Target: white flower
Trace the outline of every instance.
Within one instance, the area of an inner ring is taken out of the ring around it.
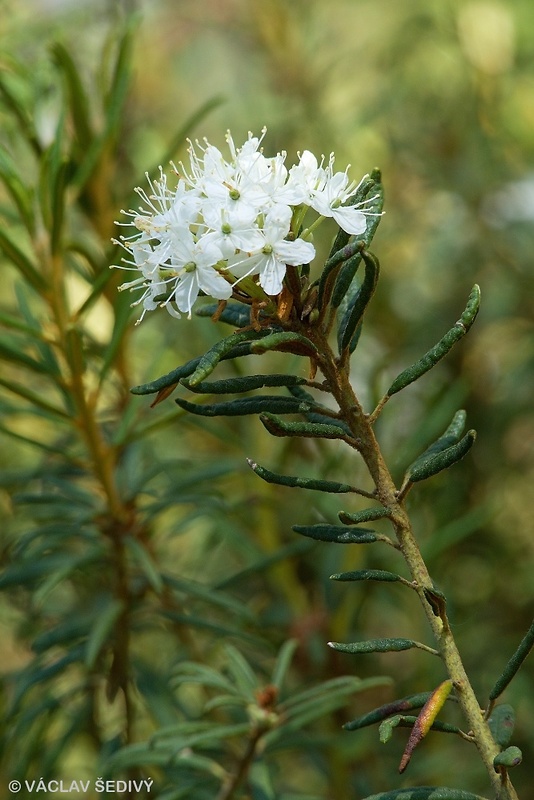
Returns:
[[[287,170],[285,151],[266,158],[261,146],[265,133],[264,128],[260,138],[250,134],[241,148],[236,146],[229,132],[226,137],[230,155],[227,160],[218,148],[205,141],[189,147],[189,169],[181,163],[175,170],[178,177],[176,188],[171,189],[161,168],[159,180],[148,180],[149,190],[137,189],[143,205],[126,213],[130,221],[120,224],[132,227],[134,231],[117,242],[129,253],[119,268],[135,272],[134,279],[122,285],[121,289],[139,290],[142,294],[134,304],[143,306],[142,319],[146,312],[163,305],[173,316],[189,315],[200,292],[219,300],[225,300],[232,296],[234,285],[253,275],[268,296],[276,296],[281,292],[287,265],[296,266],[309,263],[315,256],[315,246],[296,235],[291,225],[300,226],[308,207],[321,215],[311,226],[312,230],[324,217],[331,217],[348,233],[358,235],[365,232],[367,211],[359,205],[346,205],[359,187],[348,179],[347,172],[334,172],[334,155],[325,166],[309,150],[301,153],[298,164]]]
[[[160,275],[164,282],[171,285],[171,290],[169,296],[161,305],[167,308],[172,314],[172,302],[176,303],[177,308],[191,316],[191,309],[200,291],[216,299],[228,299],[232,293],[231,285],[220,273],[221,267],[216,268],[217,264],[224,263],[222,252],[215,244],[202,239],[196,240],[189,231],[182,231],[181,236],[176,239],[170,259],[170,263],[160,267]]]
[[[343,205],[357,190],[362,183],[350,182],[346,171],[334,173],[334,155],[331,154],[327,167],[318,164],[316,157],[310,151],[305,151],[300,157],[299,164],[290,170],[290,180],[306,192],[306,203],[324,217],[332,217],[339,226],[346,232],[353,235],[358,235],[365,232],[367,224],[365,210],[360,210],[359,206],[365,203],[354,206],[347,206]],[[366,174],[362,180],[368,177]]]
[[[288,233],[292,215],[292,209],[286,206],[276,206],[267,213],[263,227],[259,232],[261,239],[261,245],[256,251],[244,256],[237,255],[234,260],[230,262],[230,268],[234,274],[259,275],[259,282],[267,295],[274,296],[281,292],[287,264],[296,266],[309,263],[315,257],[315,249],[313,245],[299,238],[294,241],[288,241],[286,237]]]
[[[238,251],[255,249],[261,245],[261,236],[255,223],[257,213],[255,208],[244,206],[229,207],[212,202],[204,204],[204,219],[208,230],[204,235],[205,240],[216,244],[221,250],[225,258],[231,257]]]

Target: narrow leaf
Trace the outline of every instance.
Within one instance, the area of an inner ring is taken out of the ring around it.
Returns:
[[[198,357],[189,361],[157,379],[142,385],[135,386],[130,390],[132,394],[139,395],[146,395],[156,393],[168,388],[176,386],[182,378],[192,375],[202,360],[202,357]],[[228,353],[221,357],[220,361],[251,354],[249,342],[245,342],[236,347]],[[188,383],[188,388],[192,388]]]
[[[509,743],[512,736],[515,724],[515,713],[513,707],[508,704],[502,704],[495,707],[488,722],[494,741],[501,747],[506,747]]]
[[[396,715],[390,719],[384,720],[379,727],[379,735],[381,743],[387,743],[391,737],[395,727],[406,727],[413,728],[416,723],[418,718],[414,716]],[[429,729],[438,732],[458,734],[465,738],[465,735],[459,727],[451,724],[442,722],[438,720],[434,720]]]
[[[41,395],[33,392],[25,386],[17,383],[11,382],[0,377],[0,385],[31,403],[35,407],[39,408],[51,415],[63,419],[70,419],[70,415],[66,411],[51,404]]]
[[[368,581],[370,580],[382,582],[400,582],[411,585],[408,581],[399,575],[385,570],[363,569],[365,570],[349,571],[350,572],[337,573],[330,576],[330,580],[343,581]]]
[[[381,706],[366,714],[344,724],[343,728],[350,731],[360,729],[379,722],[392,715],[422,707],[427,701],[431,695],[430,691],[408,696]]]
[[[235,695],[237,693],[237,689],[231,681],[216,670],[206,665],[201,664],[197,662],[188,661],[179,663],[174,669],[170,681],[171,687],[175,687],[184,683],[192,683],[199,684]]]
[[[280,649],[272,672],[271,683],[280,691],[285,680],[286,675],[288,671],[295,652],[299,644],[298,639],[290,639],[284,643]]]
[[[406,478],[412,483],[427,479],[458,462],[467,454],[473,445],[476,439],[476,431],[470,430],[458,443],[449,447],[441,452],[436,453],[423,460],[416,466],[411,468],[407,473]]]
[[[328,642],[328,646],[337,651],[352,654],[362,654],[378,652],[397,652],[420,647],[420,643],[404,638],[382,638],[379,639],[348,643],[332,642]]]
[[[188,382],[190,386],[194,386],[202,381],[210,375],[224,355],[228,354],[234,349],[236,345],[247,342],[247,343],[269,336],[271,331],[267,329],[258,332],[250,331],[237,332],[219,341],[208,350],[200,359]]]
[[[67,162],[62,161],[56,172],[51,190],[52,195],[51,198],[52,222],[51,233],[51,250],[52,254],[57,254],[61,243],[61,238],[63,231],[65,204],[65,195],[69,176],[70,166]]]
[[[354,266],[351,276],[351,280],[354,275],[360,260],[359,254],[364,244],[359,240],[348,242],[349,236],[345,234],[341,236],[339,241],[344,243],[329,258],[326,262],[321,275],[319,283],[318,296],[317,304],[319,309],[324,308],[330,300],[334,280],[340,269],[342,264],[350,259]],[[356,261],[352,260],[357,256]]]
[[[466,307],[459,320],[445,335],[440,341],[415,363],[406,369],[397,377],[388,390],[387,397],[391,396],[409,385],[427,372],[443,358],[444,358],[454,345],[458,341],[468,332],[477,315],[480,302],[480,288],[475,284],[470,294]]]
[[[17,171],[13,161],[4,149],[0,149],[0,176],[19,213],[20,218],[29,232],[33,233],[34,221],[31,196],[29,191],[22,181]]]
[[[137,563],[142,570],[149,583],[157,594],[161,594],[163,590],[163,580],[160,573],[147,550],[138,540],[128,536],[124,540],[127,547]]]
[[[108,640],[116,622],[124,611],[124,605],[121,601],[113,600],[103,611],[99,613],[89,634],[87,641],[85,655],[85,663],[88,668],[92,669],[103,647]]]
[[[8,260],[13,264],[29,283],[37,292],[42,293],[47,287],[47,283],[42,274],[31,261],[14,243],[8,236],[4,230],[0,227],[0,248]]]
[[[88,99],[78,70],[70,53],[61,43],[57,42],[52,47],[52,53],[55,62],[62,74],[67,90],[67,95],[77,141],[82,152],[89,147],[93,136],[91,128]]]
[[[365,509],[358,512],[349,513],[342,511],[338,514],[339,519],[346,525],[358,524],[375,520],[390,516],[390,510],[382,505],[378,507]]]
[[[495,769],[502,768],[508,769],[519,765],[522,761],[522,751],[516,746],[511,746],[504,750],[495,757],[493,762]]]
[[[316,479],[308,479],[295,476],[288,476],[282,475],[272,472],[256,463],[250,459],[247,459],[247,463],[256,474],[268,483],[297,488],[304,488],[319,491],[334,493],[343,493],[355,491],[354,487],[336,482]]]
[[[227,303],[225,307],[220,311],[219,304],[211,304],[200,306],[195,312],[196,316],[203,317],[212,317],[216,315],[216,321],[228,324],[235,328],[243,328],[251,324],[251,316],[250,307],[241,303]]]
[[[227,669],[231,674],[240,693],[251,700],[254,700],[256,690],[258,689],[258,679],[249,664],[240,652],[234,647],[228,644],[224,647],[227,661]]]
[[[424,451],[407,469],[408,474],[413,470],[417,468],[427,461],[429,457],[439,453],[458,442],[463,432],[465,426],[466,416],[465,410],[461,409],[455,413],[451,422],[443,434]]]
[[[316,346],[307,338],[297,333],[289,332],[276,332],[264,337],[259,341],[252,342],[251,351],[257,354],[263,354],[269,351],[274,351],[287,352],[313,358],[318,356],[318,351]]]
[[[304,413],[310,410],[310,406],[291,397],[263,395],[256,396],[208,405],[195,404],[179,398],[175,399],[176,404],[185,410],[197,415],[210,417],[219,416],[240,416],[254,414],[269,411],[292,414],[297,413]]]
[[[372,530],[364,529],[347,530],[345,527],[325,524],[317,524],[309,526],[297,525],[292,526],[292,530],[302,535],[316,540],[336,543],[347,544],[353,543],[360,544],[373,543],[377,541],[379,537]]]
[[[418,715],[414,724],[399,766],[399,772],[403,773],[408,765],[414,750],[423,738],[425,737],[443,706],[452,689],[453,682],[450,678],[444,681],[433,691]]]
[[[338,335],[340,344],[340,353],[348,348],[361,321],[367,307],[374,293],[378,279],[380,268],[378,260],[370,253],[365,250],[361,250],[361,255],[365,265],[365,273],[363,281],[358,292],[340,324],[340,330]]]
[[[530,652],[534,644],[534,621],[520,643],[516,651],[511,658],[491,691],[489,696],[491,701],[496,700],[509,684]]]
[[[296,386],[308,383],[306,378],[296,376],[280,374],[274,374],[270,375],[260,375],[246,376],[224,379],[215,381],[201,382],[191,387],[187,378],[180,380],[181,384],[195,393],[210,394],[234,394],[247,392],[266,387]]]
[[[462,790],[444,787],[423,786],[419,787],[406,788],[383,792],[366,797],[362,800],[487,800],[487,798],[468,792]]]
[[[338,426],[324,423],[304,422],[293,422],[284,420],[270,413],[264,413],[260,415],[260,420],[270,434],[279,437],[300,437],[348,440],[345,432]]]

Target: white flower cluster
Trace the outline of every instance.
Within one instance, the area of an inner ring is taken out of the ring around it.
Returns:
[[[260,147],[266,129],[260,138],[250,135],[242,147],[237,149],[229,132],[227,138],[231,159],[226,161],[219,149],[205,141],[205,145],[190,146],[190,171],[180,164],[176,189],[170,190],[163,170],[159,181],[149,181],[151,193],[136,189],[145,204],[139,210],[126,212],[136,230],[132,236],[120,238],[119,242],[130,255],[122,269],[134,270],[141,274],[133,280],[121,285],[121,289],[143,289],[143,295],[132,305],[142,305],[144,314],[160,305],[179,318],[181,312],[191,315],[191,309],[200,292],[219,300],[229,299],[236,284],[249,276],[255,276],[266,295],[275,296],[281,292],[287,264],[295,266],[309,263],[315,256],[314,244],[306,240],[310,227],[298,238],[292,230],[292,222],[300,224],[307,208],[313,208],[322,218],[331,216],[346,233],[358,235],[365,232],[367,211],[357,206],[343,205],[355,192],[360,184],[349,180],[347,172],[334,172],[334,156],[320,164],[311,152],[305,150],[299,157],[299,162],[288,170],[285,166],[286,153],[267,158]]]

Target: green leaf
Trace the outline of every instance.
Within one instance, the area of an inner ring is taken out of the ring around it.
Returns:
[[[21,220],[30,234],[34,232],[34,218],[31,195],[27,188],[22,181],[17,171],[14,163],[7,151],[0,147],[0,176],[8,192],[18,211]]]
[[[181,380],[181,384],[195,393],[208,394],[230,394],[247,392],[266,387],[285,387],[306,384],[307,380],[298,376],[279,374],[274,374],[270,375],[256,375],[231,378],[208,382],[202,382],[191,387],[186,377]]]
[[[194,598],[205,602],[213,606],[217,606],[231,614],[242,618],[251,620],[255,619],[255,613],[243,602],[226,594],[219,588],[180,578],[162,573],[161,577],[164,584],[174,591],[185,595],[190,598]]]
[[[61,43],[57,42],[52,45],[51,52],[55,63],[60,71],[66,87],[69,107],[79,148],[81,152],[85,151],[90,145],[93,138],[88,99],[78,70],[70,53]]]
[[[461,409],[455,413],[451,422],[443,434],[424,451],[408,468],[408,474],[412,469],[417,468],[427,461],[429,457],[441,452],[459,441],[465,427],[466,418],[466,414],[465,410]]]
[[[326,680],[316,686],[298,691],[286,699],[280,706],[281,710],[289,715],[297,714],[311,706],[322,696],[333,693],[341,697],[345,697],[356,692],[361,692],[378,686],[389,685],[392,679],[381,677],[363,679],[353,676],[338,676],[338,677]]]
[[[269,351],[274,351],[287,352],[298,355],[314,358],[318,356],[318,351],[316,346],[306,337],[300,334],[292,332],[275,332],[261,338],[261,341],[254,341],[251,345],[251,352],[258,354],[263,354]]]
[[[414,648],[420,647],[420,644],[412,640],[403,638],[379,638],[381,639],[367,640],[360,642],[345,643],[335,642],[328,642],[329,646],[336,651],[353,654],[361,654],[379,652],[396,652]]]
[[[183,613],[169,609],[161,609],[157,611],[163,617],[176,623],[201,629],[216,635],[221,638],[230,637],[235,637],[249,642],[257,647],[265,646],[264,640],[255,635],[229,625],[225,625],[197,615],[187,613]]]
[[[293,657],[299,643],[297,639],[290,639],[283,644],[279,651],[272,674],[271,683],[280,691],[285,680],[286,675],[288,671]]]
[[[297,476],[288,476],[275,473],[259,465],[251,459],[247,459],[247,462],[253,471],[266,482],[294,488],[302,488],[331,493],[345,493],[355,491],[355,488],[346,484],[341,484],[336,482],[317,479],[313,479],[301,478]]]
[[[416,362],[401,373],[397,377],[388,390],[387,395],[389,397],[401,390],[422,376],[438,363],[469,330],[477,315],[480,302],[480,287],[475,284],[468,299],[466,307],[460,318],[438,343]]]
[[[225,651],[227,667],[235,682],[235,684],[242,696],[247,697],[250,701],[255,701],[255,693],[259,687],[258,679],[249,664],[239,651],[231,645],[227,644],[224,649]]]
[[[117,354],[124,341],[124,335],[131,318],[131,308],[125,297],[114,303],[114,311],[115,317],[112,335],[103,352],[103,362],[100,369],[99,378],[102,382],[108,372],[115,362]]]
[[[406,788],[383,792],[364,798],[364,800],[487,800],[487,798],[465,791],[451,788],[443,787],[422,786],[420,787]]]
[[[219,304],[209,304],[198,307],[195,311],[196,316],[203,317],[211,317],[217,312],[217,321],[228,324],[235,328],[243,328],[251,324],[251,318],[250,307],[241,303],[227,303],[223,310],[219,312]]]
[[[286,748],[295,749],[295,733],[305,728],[314,720],[319,719],[346,705],[347,698],[355,694],[376,687],[390,680],[382,678],[374,678],[363,680],[349,676],[343,676],[323,682],[318,686],[299,694],[280,706],[282,713],[279,725],[264,736],[265,747],[269,750]]]
[[[0,589],[4,589],[19,585],[27,586],[35,583],[44,577],[54,573],[56,570],[65,568],[70,566],[72,559],[71,554],[56,554],[43,556],[38,561],[33,558],[21,559],[7,567],[0,576]]]
[[[513,734],[515,723],[515,712],[512,706],[508,704],[500,704],[494,708],[488,721],[489,726],[494,740],[499,746],[504,747],[508,745]]]
[[[495,757],[493,762],[495,769],[502,768],[508,769],[519,765],[522,761],[522,751],[516,746],[511,746],[504,750]]]
[[[363,544],[378,542],[378,537],[372,530],[366,529],[347,530],[345,527],[325,524],[317,524],[309,526],[297,525],[292,526],[292,530],[300,534],[316,540],[344,544]]]
[[[148,170],[149,175],[156,175],[159,170],[159,165],[164,164],[168,164],[175,157],[178,150],[182,148],[192,129],[208,116],[211,111],[215,109],[225,101],[224,97],[220,96],[214,96],[206,101],[186,119],[171,140],[164,154],[159,158],[157,162],[152,168]],[[203,309],[211,307],[205,305],[195,312],[200,316],[211,316],[217,309],[219,305],[216,304],[211,306],[214,310],[204,313]],[[245,307],[240,303],[228,303],[227,307],[246,308],[247,320],[246,325],[250,324],[250,309]],[[239,324],[235,324],[235,327],[243,327]],[[234,325],[234,321],[229,323]]]
[[[316,410],[304,413],[304,416],[308,421],[313,423],[333,425],[340,428],[348,438],[354,438],[353,434],[349,426],[342,420],[336,419],[328,415],[326,412],[331,411],[316,401],[312,395],[300,386],[294,385],[288,387],[290,393],[295,397],[305,402],[309,402]],[[320,413],[323,408],[325,413]]]
[[[91,615],[79,612],[72,617],[67,618],[50,630],[45,630],[34,639],[32,643],[32,651],[39,654],[57,646],[69,646],[74,641],[78,639],[85,639],[90,629],[91,623]]]
[[[422,707],[431,695],[430,691],[407,696],[403,698],[381,706],[366,714],[344,724],[343,729],[351,731],[360,729],[379,722],[392,715]]]
[[[50,403],[40,394],[33,392],[25,386],[17,383],[6,380],[0,377],[0,385],[22,398],[28,401],[34,407],[39,408],[52,417],[67,420],[71,418],[69,414],[62,409],[55,406]]]
[[[319,309],[323,309],[329,303],[333,288],[334,281],[342,266],[347,260],[353,260],[355,254],[358,254],[361,247],[359,240],[355,241],[349,242],[350,236],[340,229],[340,231],[335,241],[333,250],[334,250],[326,262],[322,271],[319,282],[318,291],[317,305]],[[356,268],[359,261],[356,261]]]
[[[40,156],[42,151],[42,147],[36,134],[33,116],[25,105],[18,99],[16,92],[8,85],[9,77],[6,70],[4,74],[0,73],[0,94],[4,104],[18,122],[20,130],[24,138],[28,143],[36,156]]]
[[[100,653],[105,646],[113,631],[115,624],[125,610],[124,602],[116,600],[112,600],[106,607],[100,611],[89,633],[86,645],[85,656],[85,663],[88,669],[93,668]]]
[[[237,345],[244,344],[248,344],[262,338],[268,337],[271,333],[271,329],[265,329],[257,332],[248,330],[234,333],[230,336],[220,340],[207,351],[200,359],[198,364],[189,378],[188,383],[189,386],[194,386],[208,377],[222,359],[233,351]]]
[[[173,688],[184,683],[193,683],[220,690],[228,693],[233,696],[238,694],[237,688],[229,679],[213,668],[198,662],[186,661],[177,664],[172,673],[170,684]]]
[[[127,745],[111,755],[104,763],[102,771],[106,774],[112,774],[117,771],[131,767],[138,769],[141,765],[167,767],[171,765],[174,760],[179,760],[179,755],[170,745],[166,749],[160,748],[155,748],[148,742]]]
[[[127,548],[142,571],[153,589],[158,595],[162,593],[163,589],[163,580],[160,572],[146,549],[141,542],[127,535],[123,540]]]
[[[369,581],[369,580],[385,582],[402,582],[411,585],[407,580],[396,574],[385,570],[363,569],[365,570],[349,571],[350,572],[337,573],[330,576],[330,580],[343,581]]]
[[[33,597],[33,601],[36,607],[42,605],[47,595],[57,586],[63,583],[75,572],[102,558],[101,546],[93,548],[91,552],[76,556],[72,555],[61,568],[51,573],[35,591]]]
[[[379,738],[382,743],[387,743],[391,737],[395,727],[406,727],[413,728],[419,718],[414,716],[397,715],[389,719],[383,721],[379,727]],[[456,734],[462,734],[461,729],[454,725],[442,722],[438,720],[434,720],[430,726],[429,730],[437,732]]]
[[[365,273],[363,281],[351,304],[348,308],[340,324],[338,335],[340,353],[349,348],[354,338],[357,329],[361,323],[362,318],[375,290],[379,276],[380,268],[378,260],[370,253],[362,249],[361,255],[365,265]]]
[[[269,433],[274,436],[281,437],[299,437],[348,440],[348,438],[342,428],[336,425],[324,423],[310,422],[296,422],[286,421],[270,413],[264,413],[260,415],[260,420]]]
[[[47,282],[41,273],[27,255],[23,253],[2,228],[0,228],[0,248],[6,257],[16,268],[37,293],[42,293],[47,287]]]
[[[87,147],[82,153],[79,168],[73,178],[73,182],[81,191],[90,180],[103,156],[116,139],[123,117],[123,110],[128,88],[131,71],[131,53],[133,30],[137,21],[131,17],[124,33],[118,40],[118,52],[110,88],[105,99],[105,122],[104,129],[97,135],[92,135]]]
[[[331,294],[331,304],[335,309],[340,305],[347,292],[361,261],[360,251],[362,245],[357,243],[362,242],[364,246],[368,247],[380,222],[384,199],[380,171],[375,168],[367,180],[363,180],[356,193],[343,204],[347,206],[352,206],[365,203],[365,209],[372,213],[367,218],[367,225],[365,233],[349,244],[349,235],[340,229],[336,238],[331,252],[322,274],[320,284],[320,300],[319,307],[323,308],[329,302]],[[334,269],[342,264],[339,270]]]
[[[296,540],[280,548],[275,553],[259,558],[253,563],[226,578],[218,584],[218,588],[224,588],[241,583],[252,576],[264,574],[274,565],[296,555],[302,555],[308,552],[313,545],[307,541]]]
[[[263,760],[257,759],[252,764],[249,773],[249,781],[251,792],[251,800],[283,800],[276,791],[273,785],[269,765]]]
[[[418,460],[417,466],[412,466],[407,472],[406,479],[412,483],[427,479],[458,462],[467,454],[473,445],[476,439],[476,431],[470,430],[458,443],[449,447],[442,451],[429,456],[423,460]]]
[[[146,395],[159,392],[172,386],[176,386],[182,378],[192,374],[201,360],[201,356],[189,361],[157,379],[150,382],[133,387],[130,391],[135,395]]]
[[[70,175],[71,165],[65,161],[62,161],[55,171],[53,182],[51,188],[51,211],[52,215],[51,238],[51,252],[54,256],[59,252],[63,230],[65,211],[66,191]]]
[[[390,510],[383,506],[377,506],[379,507],[366,509],[356,512],[350,513],[342,511],[338,514],[339,519],[346,525],[359,524],[363,522],[373,521],[390,516]]]
[[[509,684],[530,652],[534,644],[534,621],[523,638],[513,656],[511,657],[490,693],[489,697],[491,701],[496,700]]]
[[[284,397],[273,395],[258,395],[251,397],[213,404],[196,404],[179,398],[175,399],[176,404],[185,410],[197,415],[210,417],[219,416],[240,416],[260,413],[266,411],[291,414],[304,413],[310,409],[309,405],[292,397]]]
[[[14,693],[12,698],[11,713],[17,712],[24,697],[30,689],[38,684],[44,684],[52,678],[62,673],[72,664],[83,661],[84,646],[80,645],[70,648],[66,654],[50,663],[43,664],[37,659],[32,662],[29,667],[18,673]]]

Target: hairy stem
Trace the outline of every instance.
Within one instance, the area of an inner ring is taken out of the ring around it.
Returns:
[[[364,413],[351,385],[348,372],[336,359],[326,340],[319,342],[320,334],[316,333],[314,340],[323,356],[321,360],[321,368],[332,390],[340,409],[340,416],[350,428],[358,445],[358,449],[365,462],[375,486],[376,499],[389,510],[389,514],[400,548],[410,572],[436,642],[437,649],[456,690],[459,703],[481,758],[485,766],[497,800],[519,800],[507,773],[497,774],[492,761],[501,749],[494,741],[465,669],[446,615],[444,603],[438,610],[427,598],[434,591],[432,581],[416,540],[403,500],[399,499],[396,486],[384,459],[369,417]]]

